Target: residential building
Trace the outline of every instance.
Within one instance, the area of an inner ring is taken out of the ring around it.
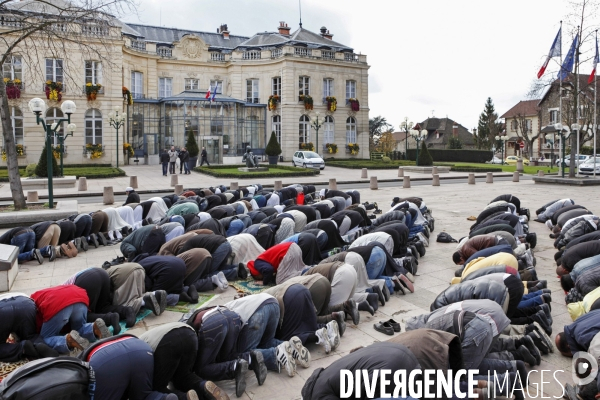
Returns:
[[[504,155],[526,155],[535,159],[539,158],[544,155],[543,140],[540,140],[541,134],[540,115],[541,111],[539,105],[540,99],[524,100],[520,101],[501,116],[505,121],[505,127],[504,132],[508,139],[505,143]],[[521,152],[520,145],[521,140],[525,146]],[[532,145],[531,151],[528,147]]]

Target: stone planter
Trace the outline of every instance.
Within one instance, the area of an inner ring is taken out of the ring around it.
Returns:
[[[198,157],[190,157],[188,161],[188,167],[190,170],[190,171],[197,166],[197,163]]]
[[[268,159],[269,165],[277,165],[279,156],[268,156]]]

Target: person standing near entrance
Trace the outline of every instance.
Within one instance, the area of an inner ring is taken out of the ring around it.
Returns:
[[[168,152],[169,160],[169,171],[172,175],[176,173],[176,167],[175,169],[177,158],[178,160],[178,153],[174,146],[171,146],[171,148]]]
[[[180,150],[179,154],[180,164],[180,175],[184,169],[185,170],[185,174],[189,174],[190,172],[188,164],[189,158],[190,158],[189,153],[185,147]]]
[[[162,168],[163,176],[167,176],[167,170],[170,158],[166,148],[165,148],[161,156],[160,160],[162,164]]]
[[[209,164],[207,157],[207,152],[205,148],[205,147],[202,148],[201,157],[201,162],[200,166],[201,166],[206,162],[208,166],[210,166],[210,162]]]

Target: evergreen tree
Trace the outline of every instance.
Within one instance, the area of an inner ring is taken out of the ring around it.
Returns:
[[[459,138],[451,137],[450,138],[448,144],[448,148],[451,149],[462,149],[462,143],[460,139]]]
[[[279,142],[278,142],[274,131],[273,130],[265,151],[268,156],[276,156],[280,155],[282,151]]]
[[[484,109],[479,118],[477,133],[475,137],[475,141],[478,149],[491,149],[495,139],[495,136],[499,134],[502,125],[498,121],[498,115],[495,110],[492,99],[488,97]]]
[[[186,149],[191,157],[198,157],[199,152],[199,148],[194,134],[192,128],[188,129],[188,135],[186,145]]]
[[[421,145],[421,150],[420,150],[418,159],[417,164],[419,166],[432,166],[433,162],[432,158],[424,141],[423,141]]]
[[[45,144],[44,146],[35,170],[35,176],[42,178],[48,178],[47,161],[48,163],[47,156],[47,149]],[[52,159],[53,176],[58,177],[60,173],[56,160],[52,154],[51,160]]]

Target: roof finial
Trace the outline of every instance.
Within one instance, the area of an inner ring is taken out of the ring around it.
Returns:
[[[301,0],[299,0],[299,6],[300,20],[299,24],[300,28],[302,28],[302,24],[301,11]]]

